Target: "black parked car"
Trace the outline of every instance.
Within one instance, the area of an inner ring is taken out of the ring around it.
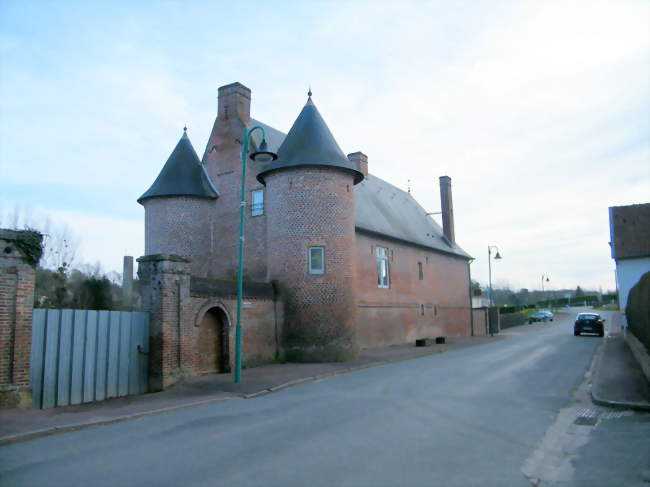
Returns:
[[[579,313],[576,318],[574,326],[574,336],[578,336],[582,333],[592,333],[597,334],[602,337],[604,336],[604,324],[605,320],[599,314],[593,313]]]

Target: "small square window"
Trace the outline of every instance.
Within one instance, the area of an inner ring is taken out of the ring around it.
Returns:
[[[264,189],[254,190],[251,193],[251,216],[260,216],[264,214]]]
[[[324,274],[325,263],[324,254],[324,247],[310,247],[309,250],[308,260],[309,262],[309,274]]]

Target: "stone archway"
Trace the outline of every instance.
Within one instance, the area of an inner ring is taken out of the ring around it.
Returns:
[[[222,308],[218,307],[212,307],[205,312],[199,324],[199,328],[197,348],[199,356],[198,365],[201,374],[230,372],[229,341],[229,322],[228,317]]]

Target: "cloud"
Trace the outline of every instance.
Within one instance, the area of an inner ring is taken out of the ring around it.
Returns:
[[[453,178],[457,235],[460,245],[477,258],[471,269],[478,281],[487,282],[486,245],[499,244],[505,257],[494,271],[513,286],[535,288],[540,274],[549,273],[555,286],[613,287],[613,261],[609,258],[607,206],[647,201],[650,190],[648,19],[650,4],[644,1],[446,2],[361,1],[231,5],[167,3],[157,11],[135,5],[117,10],[88,6],[68,17],[69,8],[57,8],[51,28],[34,29],[27,14],[0,35],[0,50],[10,54],[0,77],[0,191],[11,204],[20,192],[40,193],[39,205],[76,223],[81,230],[86,217],[93,245],[84,250],[89,260],[110,259],[115,270],[122,266],[111,246],[142,248],[141,209],[134,200],[152,183],[187,123],[194,146],[201,153],[216,114],[216,87],[237,80],[253,88],[252,116],[287,132],[304,103],[308,84],[312,84],[315,102],[345,152],[361,150],[369,155],[371,172],[405,189],[410,178],[413,194],[429,212],[439,210],[438,177],[446,173]],[[129,233],[104,232],[105,244],[94,239],[103,225],[126,225]]]

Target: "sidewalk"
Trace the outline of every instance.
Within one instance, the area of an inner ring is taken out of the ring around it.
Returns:
[[[621,332],[610,335],[606,338],[600,348],[599,355],[596,361],[591,393],[594,403],[605,406],[650,411],[650,387],[646,378],[623,337]]]
[[[0,410],[0,445],[31,439],[52,434],[122,421],[220,401],[251,398],[303,383],[385,364],[493,342],[505,337],[449,337],[446,344],[421,347],[409,345],[363,350],[355,361],[340,363],[314,363],[304,364],[296,363],[276,364],[243,370],[241,384],[234,384],[232,374],[220,374],[188,379],[163,392],[116,398],[94,403],[41,410],[31,410],[12,409]]]

